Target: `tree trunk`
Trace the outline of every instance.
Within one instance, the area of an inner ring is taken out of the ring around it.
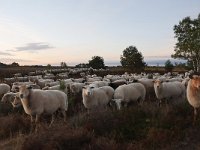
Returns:
[[[200,60],[198,60],[196,64],[197,68],[197,72],[200,72]]]
[[[197,71],[197,68],[195,60],[192,61],[193,65],[193,70],[196,71]]]

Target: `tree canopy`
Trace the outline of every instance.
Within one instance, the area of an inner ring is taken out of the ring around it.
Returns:
[[[91,60],[89,60],[89,66],[93,68],[94,69],[100,69],[103,68],[101,69],[105,68],[104,60],[103,57],[97,56],[93,56]]]
[[[179,58],[183,59],[188,60],[188,62],[192,63],[193,67],[194,70],[199,72],[200,70],[200,13],[196,19],[192,19],[189,17],[187,17],[180,21],[179,24],[174,26],[175,39],[176,38],[177,38],[177,42],[175,48],[175,54],[172,55],[173,58]]]
[[[171,72],[174,67],[174,66],[170,60],[167,60],[165,63],[165,70],[169,72]]]
[[[121,55],[120,60],[120,61],[122,65],[122,66],[135,71],[142,71],[144,69],[146,62],[145,64],[144,59],[141,52],[139,52],[135,46],[130,46],[128,47],[123,51],[123,55]]]

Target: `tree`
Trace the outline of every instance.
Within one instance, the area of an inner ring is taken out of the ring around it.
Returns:
[[[15,67],[19,67],[19,64],[15,62],[14,62],[9,66]]]
[[[144,61],[144,59],[141,53],[142,52],[139,52],[135,46],[130,46],[128,47],[123,51],[123,55],[120,56],[120,58],[122,66],[135,71],[142,71],[144,68],[146,64]]]
[[[47,68],[50,69],[51,69],[52,65],[51,67],[51,64],[47,64]]]
[[[165,63],[165,69],[167,72],[171,72],[174,67],[174,66],[170,60],[167,60]]]
[[[177,42],[175,46],[175,54],[172,55],[173,58],[178,58],[187,60],[188,62],[192,62],[193,67],[194,71],[200,72],[200,13],[197,18],[198,19],[193,19],[193,20],[189,17],[184,18],[183,20],[179,22],[179,24],[174,26],[175,39],[176,38],[177,38]]]
[[[66,62],[62,62],[60,63],[61,67],[62,68],[67,68],[67,66]]]
[[[105,68],[104,60],[103,57],[97,56],[93,56],[91,60],[89,60],[89,66],[93,68],[94,69],[100,69],[103,68],[101,69]]]
[[[89,68],[89,64],[81,63],[79,64],[78,64],[74,67],[77,68]]]

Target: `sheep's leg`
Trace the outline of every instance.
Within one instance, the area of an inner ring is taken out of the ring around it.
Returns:
[[[37,114],[36,116],[36,120],[35,121],[36,125],[35,132],[37,132],[40,124],[39,125],[40,114]]]
[[[31,114],[31,126],[30,133],[32,133],[34,129],[34,118]]]
[[[51,122],[49,126],[50,128],[53,123],[55,119],[55,114],[52,114],[52,117]]]
[[[197,117],[197,108],[194,108],[194,115],[193,124],[195,124]]]
[[[66,114],[65,110],[62,110],[63,118],[64,118],[64,122],[66,122]]]

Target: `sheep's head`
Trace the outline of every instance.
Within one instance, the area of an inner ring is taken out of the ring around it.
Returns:
[[[12,101],[11,102],[12,106],[14,107],[18,107],[22,105],[21,102],[20,97],[19,99],[19,95],[15,95],[17,96],[14,96],[14,100]]]
[[[25,99],[28,98],[28,97],[30,93],[30,89],[33,87],[27,87],[26,85],[22,85],[21,87],[20,85],[19,92],[19,96],[21,99]]]
[[[95,87],[87,86],[83,86],[83,91],[86,96],[91,96],[92,95],[92,91],[94,88]]]
[[[196,75],[193,75],[191,79],[191,81],[192,85],[198,89],[200,89],[200,76]]]
[[[15,93],[10,92],[10,93],[3,94],[5,95],[2,97],[2,98],[1,102],[5,103],[12,102],[14,99]]]
[[[112,99],[111,105],[113,102],[116,104],[118,110],[120,110],[122,105],[122,99]]]
[[[162,83],[164,82],[159,80],[155,80],[153,81],[154,83],[154,88],[155,86],[158,90],[160,88]]]

